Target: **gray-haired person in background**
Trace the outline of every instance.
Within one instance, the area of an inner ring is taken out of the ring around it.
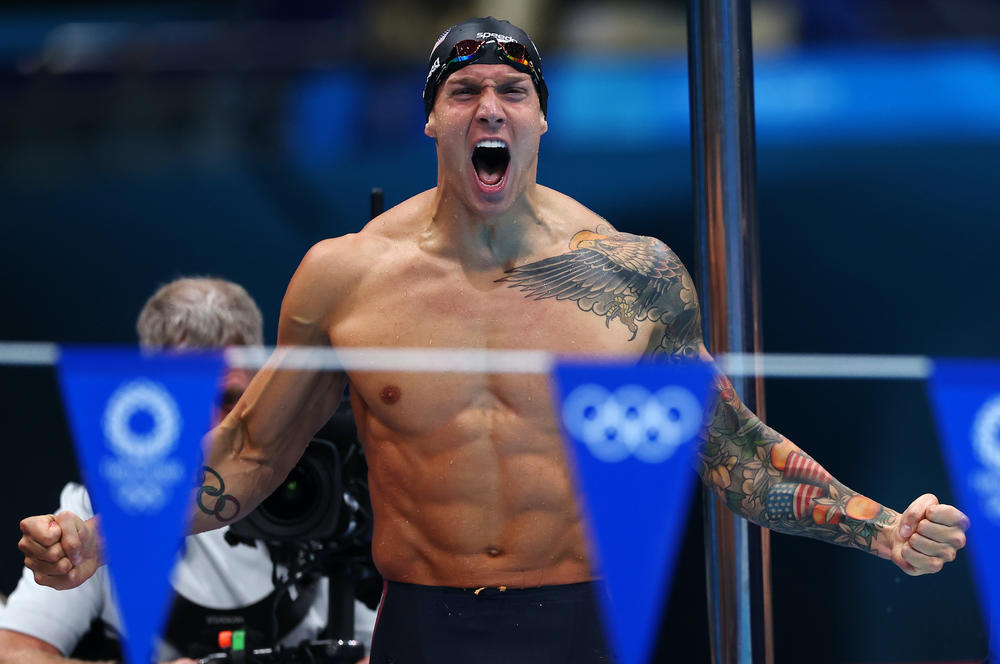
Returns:
[[[0,664],[39,664],[65,662],[96,619],[112,639],[120,632],[121,622],[105,567],[78,588],[60,592],[37,584],[31,571],[27,568],[5,607],[0,607]],[[263,336],[261,311],[243,287],[227,280],[206,278],[180,278],[161,287],[144,305],[136,324],[141,347],[153,349],[195,349],[261,345]],[[171,618],[186,626],[211,623],[212,614],[250,621],[272,606],[272,561],[265,546],[230,545],[225,538],[225,528],[187,537],[183,555],[173,572],[172,584],[178,596]],[[280,644],[292,645],[317,637],[327,622],[328,584],[325,579],[315,582],[315,588],[304,588],[279,619]],[[174,664],[194,662],[183,655],[199,655],[213,647],[214,631],[199,634],[189,628],[177,635],[169,630],[157,648],[160,661],[173,660]],[[252,376],[247,370],[229,369],[221,378],[214,422],[220,422],[237,403]],[[58,512],[70,511],[86,519],[94,513],[85,488],[72,482],[62,490]],[[355,602],[355,630],[360,641],[369,644],[375,614],[360,602]],[[262,632],[271,626],[257,625]]]

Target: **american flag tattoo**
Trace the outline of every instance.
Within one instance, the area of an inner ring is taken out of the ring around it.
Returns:
[[[825,488],[811,485],[785,482],[773,486],[768,493],[766,501],[766,511],[771,519],[799,519],[811,514],[813,500],[825,494]]]
[[[819,464],[807,456],[799,452],[792,452],[788,457],[785,470],[785,479],[813,484],[824,485],[831,483],[833,479],[831,475],[824,470]]]

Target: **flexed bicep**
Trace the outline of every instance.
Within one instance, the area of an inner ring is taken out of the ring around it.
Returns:
[[[340,238],[316,246],[306,255],[292,279],[284,297],[279,324],[278,346],[251,382],[228,416],[208,436],[201,484],[196,488],[193,532],[214,528],[244,516],[273,491],[295,465],[315,432],[328,420],[343,397],[346,380],[344,373],[322,365],[323,356],[307,350],[330,346],[328,329],[337,306],[348,288],[341,258],[346,250]]]

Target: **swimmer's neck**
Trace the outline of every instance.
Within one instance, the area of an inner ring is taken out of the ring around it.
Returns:
[[[429,221],[420,238],[420,246],[427,251],[455,258],[468,267],[483,269],[508,269],[522,263],[559,240],[555,228],[541,208],[540,200],[542,187],[536,184],[530,187],[517,198],[509,208],[493,214],[487,214],[473,209],[458,196],[449,193],[445,186],[435,188],[428,216]]]

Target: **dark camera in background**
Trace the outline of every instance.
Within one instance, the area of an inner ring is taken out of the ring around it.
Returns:
[[[358,498],[345,492],[345,481],[341,456],[335,444],[330,441],[316,438],[311,440],[303,456],[279,487],[248,516],[230,527],[230,531],[241,538],[278,543],[310,541],[335,543],[343,536],[348,536],[358,529],[357,517],[360,504]]]
[[[300,460],[274,492],[251,513],[230,527],[230,532],[236,539],[244,541],[262,541],[274,548],[281,549],[310,547],[334,554],[363,554],[370,562],[370,546],[372,522],[371,505],[367,480],[368,468],[349,404],[345,402],[309,443]]]
[[[309,444],[298,462],[278,488],[251,513],[230,527],[227,537],[231,543],[264,542],[274,560],[287,568],[289,580],[315,573],[327,577],[330,583],[329,618],[323,639],[353,639],[355,597],[374,610],[382,592],[382,580],[375,568],[371,555],[372,512],[367,480],[368,468],[350,409],[345,403]]]

